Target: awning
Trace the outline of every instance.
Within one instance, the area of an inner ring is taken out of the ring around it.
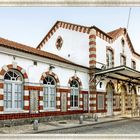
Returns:
[[[131,68],[130,68],[126,66],[118,66],[120,67],[115,67],[103,70],[101,70],[95,73],[95,77],[99,76],[104,77],[111,78],[113,79],[120,80],[133,83],[136,84],[140,84],[140,72]]]

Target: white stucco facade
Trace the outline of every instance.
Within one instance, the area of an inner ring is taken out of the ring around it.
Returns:
[[[8,54],[8,52],[4,54],[2,53],[0,53],[0,58],[3,58],[1,59],[0,60],[0,65],[1,69],[4,65],[7,65],[15,63],[19,66],[23,68],[26,72],[28,76],[29,82],[30,83],[39,85],[40,84],[40,80],[43,73],[49,71],[50,63],[51,63],[47,58],[46,61],[41,60],[37,61],[37,65],[34,65],[34,63],[32,63],[38,59],[38,57],[34,56],[34,58],[32,57],[29,58],[31,59],[28,59],[27,54],[23,53],[21,54],[20,52],[11,50],[14,55],[15,59],[13,59],[13,56]],[[80,79],[82,83],[83,89],[87,90],[89,89],[88,82],[89,81],[88,70],[84,70],[79,68],[79,70],[78,72],[78,68],[77,68],[73,66],[69,66],[69,68],[64,64],[60,62],[59,63],[55,63],[55,60],[53,65],[55,68],[51,71],[54,73],[58,76],[58,78],[60,81],[60,86],[67,88],[68,86],[68,82],[70,78],[76,74],[79,79]],[[0,47],[0,51],[2,51],[4,49]],[[8,50],[7,48],[6,50]],[[9,51],[10,53],[10,50]]]
[[[136,70],[140,72],[140,56],[133,52],[133,50],[125,36],[119,34],[115,39],[106,33],[95,27],[87,27],[58,22],[43,39],[36,49],[32,49],[30,47],[3,39],[1,42],[5,42],[0,47],[0,90],[2,91],[0,94],[0,114],[9,114],[5,111],[4,96],[8,96],[8,91],[5,95],[4,91],[3,93],[6,80],[10,83],[13,82],[12,85],[14,87],[16,82],[8,79],[4,80],[4,76],[9,70],[14,69],[21,73],[25,80],[26,81],[21,82],[23,85],[23,101],[24,106],[22,110],[26,115],[21,117],[35,117],[57,115],[66,115],[78,113],[97,113],[105,115],[103,116],[116,114],[129,112],[136,107],[137,103],[136,95],[140,95],[140,87],[134,83],[130,83],[129,75],[123,75],[124,73],[117,74],[113,77],[107,75],[108,71],[100,75],[96,75],[96,72],[102,72],[109,69],[113,73],[111,70],[117,68],[121,65],[121,53],[126,57],[126,64],[125,68],[129,67],[131,72],[135,73],[136,71],[132,70],[132,60],[136,61]],[[61,37],[62,45],[58,50],[56,43],[58,37]],[[107,58],[107,49],[111,48],[112,56]],[[111,67],[102,67],[103,65],[107,65],[107,60],[111,60]],[[46,78],[55,80],[52,85],[50,81],[45,83]],[[22,112],[16,112],[16,113],[20,113],[9,119],[15,119]],[[122,37],[125,43],[123,52],[122,43]],[[36,116],[29,112],[38,113]],[[12,95],[14,95],[16,91],[12,90]],[[1,116],[4,120],[7,116]],[[123,79],[123,78],[128,76],[127,80]],[[133,88],[133,93],[131,92],[131,88]],[[53,102],[53,106],[49,106]],[[53,99],[51,98],[53,94]],[[49,102],[47,107],[47,102]],[[49,75],[49,78],[46,76]]]
[[[106,63],[106,49],[108,46],[112,48],[114,52],[114,67],[120,66],[121,65],[120,60],[120,55],[122,52],[122,48],[121,39],[123,38],[125,42],[124,51],[124,53],[123,53],[126,57],[126,66],[130,67],[131,69],[131,61],[134,60],[136,61],[136,70],[140,71],[140,57],[132,53],[132,52],[124,36],[122,35],[119,37],[114,41],[112,42],[114,43],[109,43],[98,37],[97,36],[96,43],[97,43],[96,50],[96,58],[97,64],[96,62],[96,67],[99,67],[100,69],[101,65],[102,64],[98,64],[98,62],[106,65],[107,61]]]
[[[84,66],[89,67],[89,38],[88,40],[89,35],[87,33],[83,33],[74,31],[67,29],[60,28],[56,30],[56,31],[52,36],[45,44],[42,49],[42,50],[53,53],[54,54],[58,55],[73,62]],[[60,36],[61,36],[63,40],[63,44],[61,49],[59,51],[56,47],[56,41],[59,35]]]
[[[114,55],[114,67],[117,67],[121,65],[121,61],[120,59],[122,53],[126,58],[126,66],[130,68],[132,68],[132,61],[133,59],[136,63],[136,70],[139,71],[140,71],[140,57],[132,52],[131,48],[130,48],[128,43],[124,35],[121,35],[115,40],[111,43],[109,43],[106,41],[98,37],[96,39],[96,66],[97,68],[101,68],[102,66],[107,64],[107,54],[106,56],[107,47],[111,47],[113,51]],[[112,79],[108,78],[104,78],[106,79],[99,81],[99,79],[95,79],[97,80],[96,83],[98,83],[96,87],[97,92],[102,93],[106,93],[107,91],[107,87],[106,87],[110,80],[111,80],[114,85],[114,94],[119,94],[121,93],[121,86],[119,85],[120,87],[117,87],[117,80]],[[140,89],[139,85],[135,85],[136,89],[136,92],[139,97],[140,94]],[[130,95],[132,94],[129,88],[131,88],[126,84],[127,94]],[[121,41],[123,38],[125,43],[124,47],[123,49]],[[124,48],[124,52],[123,50]]]

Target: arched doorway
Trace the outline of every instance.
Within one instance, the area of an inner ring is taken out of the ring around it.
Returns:
[[[113,97],[114,87],[113,83],[109,82],[106,87],[107,95],[107,116],[112,116],[113,114]]]
[[[126,112],[126,99],[125,101],[127,90],[125,85],[122,85],[121,88],[121,108],[122,114],[125,114]]]
[[[136,91],[135,87],[132,87],[132,92],[131,90],[132,98],[132,109],[133,111],[136,107]]]

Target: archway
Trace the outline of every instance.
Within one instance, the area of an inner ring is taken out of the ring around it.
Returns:
[[[112,116],[113,114],[113,98],[114,86],[112,82],[109,82],[106,87],[107,95],[107,116]]]
[[[122,85],[121,88],[121,108],[122,114],[125,114],[126,112],[126,99],[125,101],[127,90],[125,85]]]

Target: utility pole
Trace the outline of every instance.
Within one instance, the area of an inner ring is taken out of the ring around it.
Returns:
[[[130,7],[129,11],[127,23],[127,28],[126,28],[128,31],[130,17],[131,13],[131,9]]]

